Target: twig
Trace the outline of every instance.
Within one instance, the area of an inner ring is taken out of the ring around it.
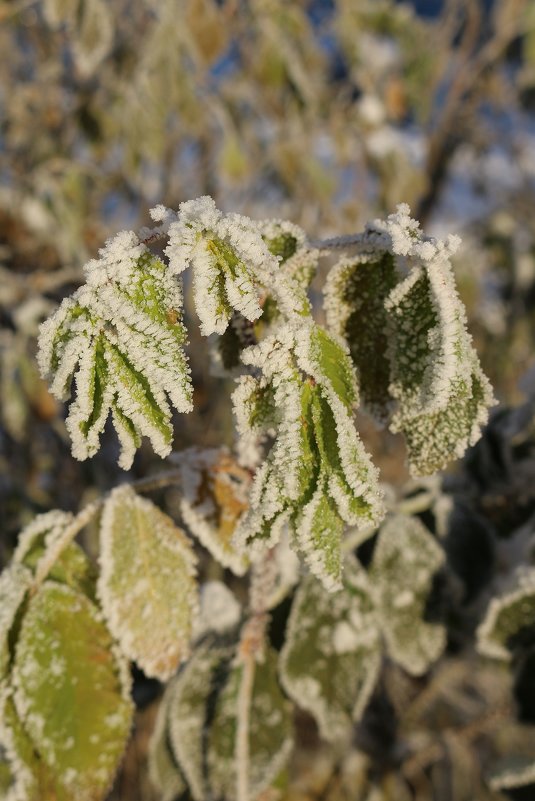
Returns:
[[[236,801],[250,801],[249,773],[250,765],[250,717],[256,667],[257,661],[263,657],[266,627],[269,619],[267,608],[277,573],[277,568],[274,556],[275,549],[271,549],[264,557],[253,565],[249,592],[250,602],[250,618],[243,627],[238,655],[242,666],[242,673],[237,702],[237,729],[235,755],[237,775]]]

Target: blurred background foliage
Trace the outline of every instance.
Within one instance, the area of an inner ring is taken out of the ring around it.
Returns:
[[[324,754],[312,734],[297,754],[292,799],[437,799],[441,801],[503,798],[479,782],[480,754],[492,762],[493,748],[484,738],[490,708],[499,706],[510,676],[497,667],[474,672],[473,655],[465,656],[478,614],[494,585],[531,553],[530,525],[535,511],[533,399],[535,392],[535,7],[533,0],[295,0],[0,0],[0,499],[3,534],[0,544],[0,563],[8,560],[19,529],[36,513],[56,507],[71,510],[120,481],[113,437],[94,460],[81,464],[72,460],[61,407],[51,398],[35,367],[35,338],[39,322],[81,281],[81,266],[114,231],[146,224],[148,207],[160,202],[172,207],[189,198],[210,193],[221,208],[259,217],[284,217],[301,224],[312,238],[350,233],[404,201],[431,234],[460,233],[464,240],[454,266],[482,363],[502,404],[482,441],[445,481],[442,509],[456,532],[451,553],[461,586],[449,598],[454,624],[450,656],[425,688],[388,667],[381,696],[369,711],[365,739],[344,763]],[[205,345],[190,327],[197,412],[177,421],[175,447],[231,441],[230,409],[207,370]],[[151,799],[141,762],[154,711],[153,705],[140,714],[140,727],[113,798]],[[397,438],[375,434],[363,418],[363,433],[382,467],[384,479],[401,488],[407,476]],[[132,474],[145,475],[159,467],[149,450],[138,455]],[[529,649],[518,657],[517,685],[534,659]],[[535,722],[535,702],[528,699],[524,717]]]

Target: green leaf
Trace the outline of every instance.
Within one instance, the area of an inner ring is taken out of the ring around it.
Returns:
[[[334,502],[328,493],[328,486],[326,477],[323,473],[319,476],[317,485],[310,499],[296,517],[296,525],[295,546],[303,555],[312,573],[320,578],[327,589],[334,590],[340,588],[342,569],[341,550],[340,545],[344,526],[344,522],[341,517]]]
[[[466,328],[465,312],[456,290],[451,267],[447,261],[435,257],[427,265],[414,267],[405,280],[392,291],[386,302],[390,328],[391,394],[397,399],[399,407],[392,420],[391,431],[403,433],[407,440],[410,467],[413,475],[429,474],[441,469],[479,439],[481,427],[488,419],[488,407],[494,404],[490,384],[482,372]]]
[[[73,376],[76,395],[66,422],[71,436],[74,456],[82,460],[94,455],[100,447],[100,437],[111,410],[121,446],[120,466],[128,470],[143,435],[149,436],[156,452],[163,456],[170,452],[173,434],[169,400],[181,412],[191,411],[192,390],[189,370],[183,348],[186,332],[181,320],[182,298],[180,288],[162,261],[151,254],[132,232],[121,232],[100,251],[100,259],[89,262],[85,268],[87,283],[63,302],[55,314],[41,326],[38,358],[42,374],[53,378],[51,390],[59,399],[69,398]]]
[[[293,744],[292,706],[282,695],[277,676],[277,653],[270,648],[264,655],[263,662],[256,663],[249,716],[249,771],[248,775],[249,797],[255,799],[276,780],[288,760]],[[216,698],[213,719],[208,730],[206,759],[208,767],[211,797],[236,798],[237,778],[236,741],[237,733],[238,698],[244,670],[238,663],[231,671],[223,689]]]
[[[310,315],[311,311],[307,295],[307,291],[317,271],[320,252],[309,245],[305,232],[298,226],[288,221],[280,220],[267,220],[259,223],[260,230],[270,252],[279,259],[279,279],[283,288],[286,284],[286,291],[295,295],[298,307],[302,315]],[[270,321],[280,316],[279,305],[273,296],[269,295],[264,304],[264,312],[262,320],[266,317],[266,310]]]
[[[384,636],[389,655],[411,675],[422,675],[438,658],[446,645],[446,630],[441,624],[427,622],[424,618],[426,606],[431,589],[434,575],[444,565],[444,553],[424,525],[415,517],[397,515],[387,519],[381,528],[374,553],[370,576],[375,595],[379,624]]]
[[[128,696],[129,686],[127,666],[117,658],[111,638],[92,602],[66,585],[46,581],[30,601],[22,622],[16,648],[12,676],[16,712],[33,746],[51,776],[55,793],[49,797],[63,801],[74,797],[83,801],[93,801],[104,797],[113,779],[129,734],[132,717],[132,705]]]
[[[394,431],[401,431],[405,436],[411,473],[415,476],[430,475],[446,467],[453,459],[462,457],[467,447],[476,443],[481,436],[481,427],[487,421],[491,392],[489,382],[476,364],[474,370],[468,379],[461,378],[452,385],[451,394],[446,407],[438,412],[419,415],[406,419],[398,418],[390,428]]]
[[[118,641],[123,652],[131,659],[137,662],[147,675],[166,680],[173,674],[180,663],[188,656],[194,615],[197,611],[196,557],[189,541],[182,530],[149,500],[139,497],[127,484],[114,490],[105,503],[101,524],[100,578],[98,584],[99,597],[111,631]]]
[[[262,371],[262,378],[243,377],[233,395],[238,431],[244,439],[257,436],[263,429],[255,420],[269,421],[268,433],[275,434],[274,443],[264,463],[257,471],[249,498],[250,506],[237,527],[235,538],[237,544],[245,549],[259,550],[277,542],[285,525],[289,524],[294,530],[293,544],[304,556],[311,570],[332,590],[339,586],[341,570],[340,543],[344,524],[356,525],[374,522],[382,515],[382,495],[377,482],[377,472],[364,448],[354,425],[352,409],[357,393],[354,373],[349,356],[341,344],[315,325],[292,325],[288,324],[244,352],[243,361]],[[263,402],[267,397],[273,403],[269,407]]]
[[[535,634],[535,570],[532,569],[521,575],[519,585],[513,590],[499,597],[492,598],[484,618],[477,631],[477,647],[480,652],[489,657],[507,660],[511,659],[511,652],[515,645],[531,639]]]
[[[0,682],[8,672],[12,656],[12,644],[10,640],[10,634],[15,623],[19,611],[24,601],[27,592],[31,584],[32,576],[31,572],[24,566],[12,563],[0,573]]]
[[[21,799],[39,799],[39,801],[68,801],[66,794],[56,793],[57,787],[53,774],[43,761],[35,748],[22,724],[15,708],[10,690],[4,688],[0,695],[0,744],[5,752],[6,777],[8,785],[6,793],[2,798],[6,801],[17,801]]]
[[[312,376],[321,384],[326,385],[331,391],[335,393],[343,404],[350,410],[358,401],[358,391],[355,379],[355,375],[346,350],[320,326],[314,326],[311,331],[309,349],[307,356],[312,361],[312,369],[305,364],[304,369],[309,369]]]
[[[343,741],[348,737],[353,722],[360,718],[376,683],[381,659],[379,637],[373,603],[364,571],[353,559],[345,568],[343,589],[329,594],[318,580],[309,577],[303,581],[296,594],[287,627],[285,642],[280,659],[280,675],[285,690],[298,705],[312,714],[317,721],[322,737],[331,741]]]
[[[191,794],[195,801],[204,801],[208,795],[208,783],[205,753],[206,743],[206,728],[213,719],[213,707],[215,699],[228,675],[233,649],[217,647],[212,644],[198,647],[188,662],[169,686],[169,736],[172,750],[188,783]]]
[[[365,408],[381,425],[389,418],[393,400],[389,392],[390,376],[390,362],[388,356],[387,315],[384,304],[387,297],[397,280],[397,272],[392,254],[383,252],[376,255],[362,254],[349,258],[344,256],[329,272],[325,288],[325,306],[328,328],[347,342],[353,362],[357,371],[359,390]]]
[[[154,729],[149,746],[148,768],[151,781],[158,793],[160,801],[174,801],[186,791],[187,786],[171,748],[168,727],[169,700],[170,696],[167,690],[160,704]]]
[[[188,782],[194,801],[203,801],[208,797],[235,798],[237,781],[236,766],[237,701],[243,668],[235,662],[233,649],[207,645],[199,647],[169,689],[169,727],[172,749]],[[268,650],[263,661],[255,666],[249,725],[249,777],[250,797],[255,798],[277,778],[286,762],[292,746],[292,723],[291,706],[283,697],[277,679],[275,652]]]
[[[16,550],[14,556],[14,561],[26,565],[34,572],[40,563],[74,519],[73,514],[55,510],[38,516],[20,533]],[[75,543],[70,543],[62,551],[48,573],[48,580],[58,581],[80,591],[91,599],[95,601],[97,573],[94,567],[82,549]]]

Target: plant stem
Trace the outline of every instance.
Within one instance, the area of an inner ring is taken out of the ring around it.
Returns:
[[[237,774],[236,801],[251,801],[249,783],[250,761],[250,719],[256,664],[262,657],[264,649],[266,628],[269,618],[267,608],[277,574],[277,569],[274,555],[276,550],[272,547],[262,559],[253,564],[249,591],[250,607],[250,616],[242,630],[239,649],[239,658],[242,665],[242,673],[237,702],[237,729],[235,753]]]

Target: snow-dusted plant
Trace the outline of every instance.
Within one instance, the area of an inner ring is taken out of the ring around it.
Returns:
[[[386,509],[379,475],[356,430],[355,413],[360,404],[380,422],[405,436],[411,470],[422,475],[443,467],[476,441],[494,398],[471,343],[449,260],[458,240],[437,241],[425,236],[404,205],[386,220],[370,223],[362,234],[334,241],[310,242],[300,228],[282,219],[256,222],[236,214],[223,214],[207,196],[181,204],[178,213],[160,206],[152,211],[155,228],[117,234],[85,268],[85,283],[40,327],[38,362],[58,399],[74,396],[66,422],[76,459],[94,456],[110,416],[119,438],[121,467],[128,470],[144,435],[162,458],[173,451],[172,410],[187,414],[194,405],[185,320],[197,318],[201,335],[209,337],[216,369],[237,379],[232,397],[236,439],[217,448],[176,450],[165,475],[119,486],[75,516],[57,511],[39,516],[23,531],[12,561],[0,577],[0,742],[11,771],[7,799],[99,801],[108,792],[127,740],[132,718],[128,665],[133,661],[149,676],[168,682],[150,750],[150,774],[165,800],[187,790],[196,801],[212,798],[249,801],[281,783],[293,743],[293,705],[309,710],[326,741],[344,741],[377,685],[383,653],[411,675],[423,675],[445,647],[444,625],[426,619],[426,604],[445,557],[439,543],[418,519]],[[195,541],[238,578],[249,573],[249,593],[244,604],[222,583],[199,580],[201,552]],[[328,274],[324,295],[325,327],[319,325],[308,292],[320,258],[341,247],[343,254]],[[269,639],[270,611],[297,586],[283,649],[279,655]],[[178,523],[140,493],[174,483],[180,495]],[[95,566],[73,539],[92,519],[100,523],[100,557]],[[362,565],[352,551],[356,530],[359,543],[376,536],[373,559]],[[182,279],[191,271],[193,309],[184,309]]]

